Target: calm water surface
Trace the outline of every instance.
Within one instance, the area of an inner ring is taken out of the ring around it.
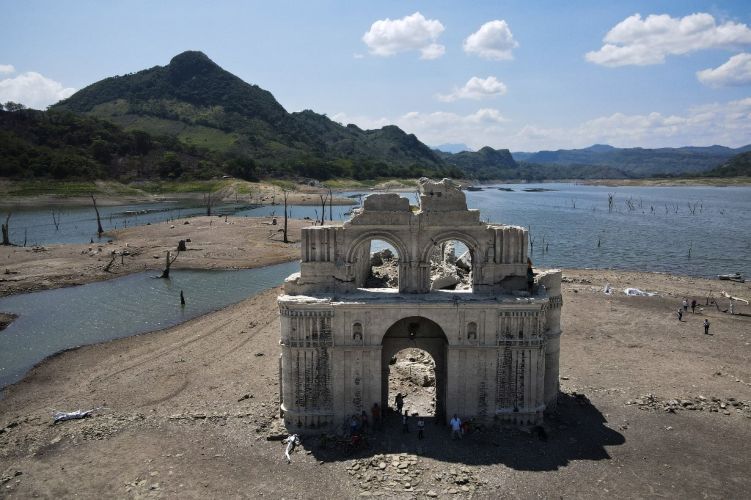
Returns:
[[[0,311],[17,314],[18,318],[5,330],[0,333],[0,388],[17,381],[32,367],[47,356],[68,348],[110,340],[169,327],[244,299],[279,284],[290,274],[299,270],[299,264],[295,262],[255,269],[229,271],[172,270],[170,280],[154,278],[155,272],[146,272],[102,282],[0,298]],[[187,304],[181,308],[179,298],[180,290],[184,290]]]

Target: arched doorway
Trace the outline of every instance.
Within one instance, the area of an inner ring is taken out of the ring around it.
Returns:
[[[386,332],[382,341],[382,380],[381,384],[382,408],[393,406],[395,394],[389,394],[389,375],[392,366],[390,360],[400,352],[409,349],[421,350],[428,354],[434,363],[435,391],[435,407],[434,415],[439,420],[445,420],[445,409],[447,366],[447,354],[448,340],[442,328],[435,322],[426,318],[418,316],[414,316],[401,319],[392,325]],[[408,401],[405,405],[405,409],[409,409]]]
[[[354,283],[357,288],[381,289],[392,289],[399,292],[404,289],[403,263],[408,261],[404,247],[399,240],[387,234],[374,233],[360,237],[353,244],[347,256],[347,261],[352,267]]]

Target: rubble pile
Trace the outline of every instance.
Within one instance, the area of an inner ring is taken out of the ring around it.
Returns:
[[[641,410],[650,410],[657,411],[661,410],[672,413],[685,410],[694,411],[704,411],[720,413],[727,415],[734,413],[742,414],[751,419],[751,401],[746,401],[738,400],[732,397],[724,399],[713,397],[697,396],[686,399],[682,398],[662,399],[652,394],[646,394],[636,399],[626,401],[626,406],[635,405]]]
[[[381,454],[368,458],[356,460],[346,469],[361,491],[359,496],[364,497],[375,496],[392,497],[401,493],[410,493],[427,496],[432,498],[440,496],[459,494],[474,494],[481,485],[473,474],[469,467],[452,467],[446,471],[440,471],[430,474],[425,471],[417,456],[405,453],[398,454]]]

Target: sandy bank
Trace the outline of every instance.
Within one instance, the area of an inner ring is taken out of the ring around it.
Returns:
[[[300,228],[310,221],[289,220],[288,238],[291,243],[284,243],[281,229],[282,219],[277,218],[278,225],[271,225],[272,218],[212,217],[203,216],[149,225],[138,226],[106,233],[99,242],[92,244],[51,245],[40,247],[0,247],[0,296],[98,281],[145,270],[163,269],[167,250],[175,255],[179,241],[189,239],[187,251],[181,252],[173,264],[173,268],[227,269],[259,267],[299,259],[300,254],[299,243]]]

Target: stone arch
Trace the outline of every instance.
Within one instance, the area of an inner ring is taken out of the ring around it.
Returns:
[[[401,319],[392,324],[385,332],[381,340],[381,355],[382,377],[381,387],[382,401],[382,408],[387,408],[389,400],[388,388],[389,360],[400,351],[406,348],[412,347],[420,349],[428,353],[433,359],[435,363],[436,395],[436,418],[445,420],[445,410],[448,349],[449,341],[442,327],[434,321],[426,317],[420,316],[409,316]]]
[[[464,244],[469,251],[472,264],[472,285],[473,291],[480,280],[480,246],[478,241],[470,234],[461,231],[451,230],[439,234],[431,238],[429,243],[422,249],[420,262],[423,266],[429,266],[431,254],[437,246],[447,241],[454,240],[458,241]],[[425,290],[430,290],[430,276],[426,274],[423,278],[423,286]]]
[[[408,264],[411,260],[409,254],[407,245],[397,236],[390,232],[380,231],[369,231],[355,238],[349,246],[346,253],[345,261],[347,265],[354,266],[361,246],[373,240],[382,240],[393,246],[397,250],[399,261],[398,272],[399,290],[401,292],[407,287],[407,280],[406,271]]]

